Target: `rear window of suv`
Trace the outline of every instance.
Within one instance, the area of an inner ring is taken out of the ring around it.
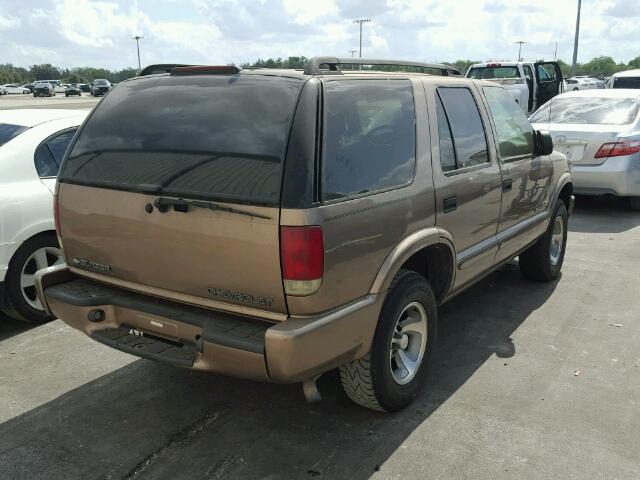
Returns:
[[[280,200],[282,165],[296,103],[303,81],[284,77],[241,74],[233,76],[169,76],[147,77],[122,83],[101,102],[82,129],[60,173],[60,181],[115,189],[254,204],[278,204]]]

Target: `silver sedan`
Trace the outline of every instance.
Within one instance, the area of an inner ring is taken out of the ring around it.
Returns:
[[[640,91],[621,89],[571,91],[557,96],[543,106],[529,118],[535,129],[548,131],[553,135],[555,150],[567,155],[571,163],[573,181],[575,193],[589,195],[610,195],[630,197],[632,209],[640,210]]]

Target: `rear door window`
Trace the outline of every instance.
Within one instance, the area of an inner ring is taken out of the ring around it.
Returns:
[[[270,205],[279,204],[283,161],[287,146],[294,110],[303,82],[299,79],[266,75],[241,74],[237,75],[206,75],[142,77],[122,83],[102,100],[81,131],[61,171],[60,181],[132,191],[244,203]]]
[[[456,163],[456,169],[471,167],[490,163],[484,128],[477,105],[471,92],[468,88],[448,87],[439,87],[436,92],[442,104],[437,115],[446,117],[446,123],[452,135],[452,141],[455,153]],[[440,138],[445,137],[445,152],[447,147],[446,132],[441,131],[445,124],[440,117],[438,121]],[[441,160],[444,172],[452,170],[449,156]]]
[[[342,80],[326,82],[325,87],[325,132],[322,168],[322,200],[332,200],[405,185],[411,182],[414,176],[416,151],[415,112],[412,83],[408,80]]]

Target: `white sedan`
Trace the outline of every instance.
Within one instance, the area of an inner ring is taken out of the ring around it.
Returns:
[[[592,77],[582,76],[577,76],[566,79],[565,84],[565,91],[577,91],[582,90],[595,89],[599,88],[598,83],[598,79]]]
[[[17,84],[6,84],[2,86],[7,92],[9,94],[29,94],[31,93],[29,89],[24,87],[22,87]]]
[[[58,169],[66,149],[78,127],[86,117],[89,110],[40,109],[0,110],[0,309],[16,318],[32,322],[41,322],[49,319],[38,299],[35,290],[34,275],[37,270],[63,261],[55,231],[53,212],[53,195]]]

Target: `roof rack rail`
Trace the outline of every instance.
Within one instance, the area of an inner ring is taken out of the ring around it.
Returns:
[[[307,63],[304,70],[304,74],[309,75],[313,75],[342,74],[341,65],[379,65],[427,69],[439,71],[441,76],[463,76],[455,67],[447,65],[399,60],[383,59],[359,58],[316,57],[312,57]]]

